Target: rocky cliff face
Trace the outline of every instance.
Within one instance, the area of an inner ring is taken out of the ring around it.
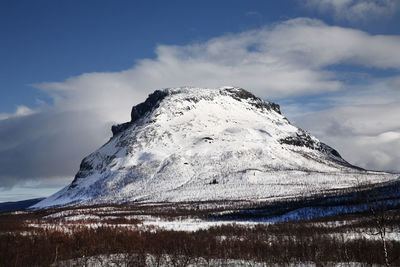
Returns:
[[[168,95],[168,91],[164,90],[165,91],[157,90],[155,92],[149,95],[145,102],[139,104],[135,106],[133,106],[131,113],[131,120],[132,121],[121,124],[112,126],[112,130],[113,136],[123,131],[134,124],[137,120],[141,118],[158,107],[160,101]]]
[[[113,135],[109,142],[83,160],[79,171],[70,185],[47,199],[37,204],[36,208],[74,203],[85,204],[138,201],[193,201],[216,200],[251,200],[274,199],[314,194],[354,186],[358,183],[371,183],[392,180],[395,176],[390,174],[369,172],[353,166],[344,160],[338,152],[303,130],[294,126],[281,114],[279,105],[271,102],[265,102],[244,89],[229,87],[217,89],[207,89],[182,87],[155,91],[142,103],[133,107],[130,122],[112,126]]]

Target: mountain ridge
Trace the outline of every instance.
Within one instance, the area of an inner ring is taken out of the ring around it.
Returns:
[[[133,107],[131,113],[131,121],[111,127],[113,135],[108,142],[98,150],[83,159],[79,170],[71,184],[47,199],[32,207],[37,208],[75,203],[84,204],[138,201],[192,201],[226,199],[243,199],[250,200],[286,198],[345,188],[353,187],[358,183],[372,183],[388,181],[395,177],[390,174],[367,171],[352,165],[343,159],[337,151],[303,130],[294,126],[281,114],[279,105],[271,102],[266,102],[240,87],[226,87],[214,89],[186,87],[157,90],[143,102]]]

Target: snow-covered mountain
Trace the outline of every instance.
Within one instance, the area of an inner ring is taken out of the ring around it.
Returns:
[[[131,121],[112,127],[113,136],[107,143],[83,160],[73,182],[62,190],[33,206],[39,208],[76,203],[81,204],[116,203],[135,201],[155,202],[162,201],[252,200],[263,200],[312,195],[360,185],[391,181],[397,177],[393,174],[366,171],[351,165],[342,158],[336,150],[321,142],[317,138],[291,124],[280,112],[279,105],[264,101],[245,90],[239,88],[227,87],[216,89],[208,89],[183,87],[155,91],[142,103],[132,108]]]

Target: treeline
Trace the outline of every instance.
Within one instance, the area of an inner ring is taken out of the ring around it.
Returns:
[[[118,258],[118,264],[128,266],[158,266],[167,263],[172,266],[184,266],[198,263],[200,259],[205,264],[218,260],[237,259],[262,262],[268,265],[273,264],[288,265],[289,263],[312,262],[319,266],[334,262],[360,262],[368,264],[384,264],[384,258],[379,240],[364,239],[348,239],[349,229],[341,226],[333,231],[331,227],[319,222],[299,222],[293,223],[261,224],[253,226],[227,225],[194,232],[183,232],[159,230],[155,231],[141,231],[118,227],[100,227],[96,229],[78,228],[70,232],[66,232],[38,229],[34,230],[25,225],[19,224],[14,228],[11,219],[2,225],[0,236],[0,266],[42,266],[77,265],[84,266],[91,257],[95,256],[105,264],[107,258],[111,259],[113,254],[123,255]],[[400,241],[389,241],[390,261],[393,266],[400,266]],[[372,220],[368,226],[374,227]],[[148,256],[151,255],[151,263]]]

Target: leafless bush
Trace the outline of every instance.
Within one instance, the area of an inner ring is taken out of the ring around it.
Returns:
[[[44,227],[32,227],[26,222],[43,223],[52,223],[42,217],[57,211],[45,211],[40,214],[4,215],[0,216],[0,266],[47,266],[71,260],[78,265],[85,266],[89,258],[96,257],[100,263],[112,259],[111,255],[121,255],[115,259],[127,266],[159,266],[166,263],[172,266],[184,266],[201,262],[205,264],[220,263],[227,259],[248,260],[267,263],[265,265],[278,264],[285,265],[296,262],[313,262],[320,265],[330,262],[362,262],[368,264],[384,264],[385,260],[381,252],[380,240],[366,239],[348,239],[348,233],[373,227],[375,222],[364,214],[340,215],[334,217],[304,221],[267,224],[257,224],[253,226],[243,226],[234,224],[217,226],[194,232],[184,232],[160,230],[143,231],[118,226],[128,222],[124,220],[109,220],[104,226],[93,229],[77,224],[68,227],[69,231],[48,230]],[[391,264],[400,266],[400,241],[388,240],[387,245],[392,253]],[[394,211],[387,213],[387,225],[396,230],[400,224],[400,214]],[[61,221],[53,220],[54,225],[62,225]],[[170,209],[169,218],[176,215]],[[179,217],[185,213],[178,210]],[[136,213],[140,208],[134,207]],[[146,208],[153,213],[154,209]],[[190,214],[193,212],[188,208]]]

